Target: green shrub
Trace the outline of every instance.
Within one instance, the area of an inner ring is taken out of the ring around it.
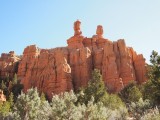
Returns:
[[[143,97],[142,93],[138,87],[136,83],[136,82],[133,81],[131,82],[122,90],[121,90],[119,94],[122,99],[125,103],[137,102],[139,99]]]

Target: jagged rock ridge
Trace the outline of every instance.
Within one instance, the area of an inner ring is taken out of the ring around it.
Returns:
[[[66,47],[62,47],[51,49],[41,49],[33,45],[29,46],[25,48],[21,60],[15,57],[11,65],[10,69],[6,69],[2,63],[9,64],[6,59],[4,59],[3,53],[0,59],[0,74],[2,77],[6,73],[12,74],[17,71],[11,70],[15,68],[14,64],[19,62],[18,69],[18,77],[24,85],[24,91],[32,87],[37,87],[39,91],[43,91],[45,93],[51,98],[53,93],[55,94],[73,89],[77,90],[79,87],[86,86],[91,77],[91,73],[93,69],[100,69],[105,83],[108,88],[111,92],[118,92],[131,81],[137,81],[138,83],[142,83],[146,81],[145,73],[146,73],[145,63],[145,59],[144,59],[142,54],[138,54],[130,47],[126,47],[125,41],[122,39],[113,42],[107,39],[103,38],[103,28],[101,25],[97,26],[96,36],[94,34],[92,38],[83,37],[80,28],[81,23],[78,19],[74,24],[74,36],[73,36],[67,40],[68,46]]]

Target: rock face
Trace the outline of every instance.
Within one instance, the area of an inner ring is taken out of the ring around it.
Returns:
[[[68,91],[72,89],[71,69],[68,63],[67,62],[69,54],[68,49],[66,48],[58,48],[47,50],[37,48],[35,45],[31,45],[33,46],[28,46],[24,51],[22,60],[20,63],[19,68],[18,75],[20,78],[23,85],[24,83],[24,91],[25,91],[29,88],[33,87],[37,87],[41,92],[45,92],[48,96],[50,98],[52,97],[52,93],[59,93],[63,91]]]
[[[18,68],[18,64],[20,60],[20,58],[15,55],[14,51],[10,51],[9,53],[2,53],[0,59],[0,78],[2,78],[2,79],[6,77],[7,76],[13,77],[16,72],[17,74]]]
[[[2,90],[0,88],[0,102],[5,102],[6,100],[6,96],[4,95]]]
[[[91,73],[93,69],[100,69],[105,83],[110,92],[118,92],[131,81],[137,81],[138,83],[142,83],[146,81],[145,75],[146,71],[145,64],[145,60],[142,55],[138,55],[131,47],[126,47],[125,41],[122,39],[113,42],[107,39],[103,38],[103,28],[101,25],[97,26],[96,34],[92,38],[88,38],[83,36],[80,28],[81,23],[78,19],[74,24],[74,36],[73,36],[67,40],[68,45],[67,47],[63,47],[51,49],[41,49],[33,45],[29,46],[24,49],[23,55],[18,66],[18,77],[24,85],[24,91],[32,87],[37,87],[39,91],[47,94],[50,99],[52,94],[56,94],[61,92],[68,91],[72,89],[77,90],[79,87],[86,86],[91,77]],[[12,64],[20,60],[14,57],[11,53],[6,55],[2,55],[0,59],[0,75],[4,76],[6,72],[12,73],[16,72],[13,69],[16,67]],[[11,65],[11,69],[8,68],[7,65]],[[12,62],[7,62],[11,58]]]

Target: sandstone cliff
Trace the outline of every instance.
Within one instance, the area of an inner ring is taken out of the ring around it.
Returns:
[[[23,55],[21,61],[19,58],[11,57],[11,53],[6,55],[2,55],[0,59],[0,75],[4,76],[6,72],[12,74],[16,72],[14,63],[20,62],[18,66],[18,77],[24,85],[24,91],[32,87],[37,87],[41,91],[45,93],[51,98],[53,93],[54,94],[73,89],[77,90],[79,87],[86,86],[91,77],[91,73],[93,69],[100,69],[103,77],[103,79],[110,92],[118,92],[131,81],[137,81],[138,83],[142,83],[146,81],[145,75],[146,71],[145,66],[145,60],[142,55],[137,54],[131,47],[126,47],[125,41],[122,39],[113,42],[107,39],[103,38],[103,27],[99,25],[97,28],[96,34],[91,38],[83,37],[80,28],[81,21],[76,21],[74,24],[74,36],[73,36],[67,40],[68,45],[67,47],[63,47],[51,49],[41,49],[33,45],[29,46],[24,49]],[[13,58],[10,60],[8,59]],[[4,56],[10,56],[8,57]]]
[[[18,64],[20,60],[20,58],[19,57],[15,55],[14,51],[10,51],[9,53],[2,53],[0,59],[0,78],[2,78],[2,79],[6,77],[6,76],[10,76],[12,78],[13,77],[16,72],[17,74],[18,68]]]

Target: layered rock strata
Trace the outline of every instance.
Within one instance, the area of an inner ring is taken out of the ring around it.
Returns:
[[[23,55],[18,66],[18,77],[24,85],[24,91],[32,87],[37,87],[39,91],[43,92],[47,94],[50,99],[52,94],[56,94],[61,92],[68,91],[72,89],[77,90],[78,88],[86,86],[88,82],[91,78],[91,73],[93,69],[100,69],[104,81],[106,86],[110,92],[118,92],[131,81],[137,81],[138,83],[142,83],[146,81],[145,75],[146,71],[145,64],[146,66],[145,60],[142,55],[137,54],[131,47],[127,47],[124,40],[122,39],[113,42],[103,37],[103,28],[101,25],[97,26],[96,34],[92,38],[88,38],[83,36],[80,28],[81,23],[78,19],[74,24],[74,36],[73,36],[67,40],[68,46],[66,47],[62,47],[51,49],[41,49],[33,45],[29,46],[24,49]],[[7,70],[4,66],[1,61],[6,61],[6,60],[3,54],[0,60],[0,64],[1,68],[0,71],[0,75],[3,76],[7,72],[13,73]],[[19,61],[19,59],[16,60]]]

